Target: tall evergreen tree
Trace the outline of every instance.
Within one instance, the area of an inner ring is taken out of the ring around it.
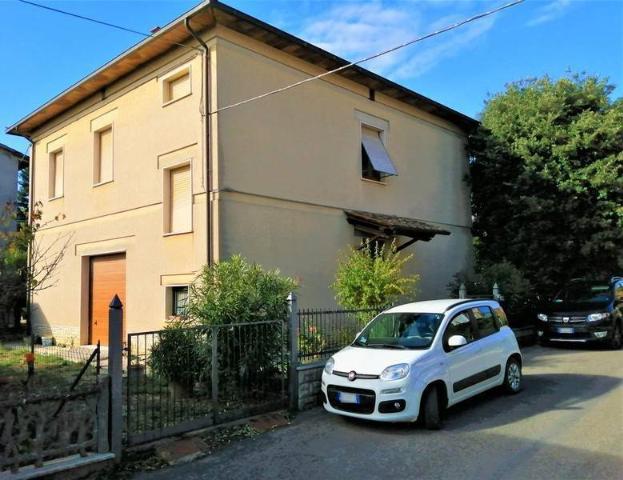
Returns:
[[[509,261],[532,283],[537,292],[546,295],[553,293],[561,283],[578,276],[604,277],[623,272],[623,101],[611,99],[614,86],[595,76],[576,75],[554,81],[547,77],[510,84],[504,92],[489,98],[483,113],[481,127],[470,137],[468,149],[471,159],[472,202],[475,216],[474,229],[479,262],[483,265]]]

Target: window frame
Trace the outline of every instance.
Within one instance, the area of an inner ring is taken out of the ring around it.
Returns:
[[[161,83],[161,105],[163,108],[187,97],[192,95],[193,91],[192,80],[192,65],[188,63],[175,68],[164,75],[159,79]],[[176,80],[188,74],[189,88],[187,93],[176,98],[168,98],[168,90],[170,87],[171,82]]]
[[[64,185],[65,159],[65,147],[61,146],[48,153],[48,201],[56,200],[64,197]],[[57,157],[59,153],[63,155],[63,162],[61,176],[62,193],[59,196],[56,190]]]
[[[181,315],[176,312],[176,291],[184,289],[186,290],[186,309],[188,306],[188,302],[190,291],[190,285],[173,285],[169,287],[170,293],[170,308],[168,313],[171,317],[182,318],[187,317],[187,311],[185,315]]]
[[[194,231],[194,221],[193,202],[194,198],[193,193],[193,168],[192,159],[188,159],[163,168],[163,236],[167,237],[170,236],[181,235],[191,233]],[[190,227],[188,230],[178,231],[172,231],[171,226],[171,210],[172,206],[171,187],[171,172],[184,167],[189,167],[189,177],[190,215]]]
[[[115,154],[114,156],[115,148],[114,149],[115,141],[115,133],[114,122],[100,127],[93,131],[93,170],[92,187],[94,188],[111,183],[115,182]],[[108,180],[102,181],[101,172],[101,133],[106,131],[110,129],[111,135],[111,178]]]
[[[455,351],[460,350],[465,347],[471,344],[476,342],[480,339],[479,335],[479,331],[476,324],[475,325],[475,320],[471,312],[471,306],[470,306],[454,314],[448,322],[445,327],[442,337],[442,346],[445,352],[449,354]],[[463,314],[467,316],[470,322],[471,327],[476,337],[471,341],[468,340],[467,344],[460,347],[452,348],[449,347],[448,342],[449,338],[448,333],[449,328],[454,319]]]
[[[478,337],[477,340],[479,340],[488,337],[497,333],[499,333],[501,327],[499,326],[498,321],[494,312],[492,308],[488,305],[478,305],[470,308],[470,315],[472,316]],[[489,309],[494,326],[496,330],[494,332],[483,335],[478,325],[478,320],[472,312],[473,309],[479,309],[484,308]]]

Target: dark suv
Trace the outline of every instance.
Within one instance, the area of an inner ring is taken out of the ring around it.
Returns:
[[[584,279],[577,279],[572,281],[556,295],[552,301],[543,306],[541,312],[537,314],[537,334],[542,343],[553,342],[576,342],[580,343],[595,342],[606,342],[614,349],[620,349],[622,344],[623,300],[623,277],[614,277],[609,281],[596,281]]]

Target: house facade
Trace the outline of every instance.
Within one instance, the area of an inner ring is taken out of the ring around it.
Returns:
[[[202,266],[238,253],[268,268],[277,268],[301,281],[300,302],[303,306],[332,307],[335,302],[330,288],[339,256],[366,237],[386,242],[393,240],[417,257],[410,268],[421,275],[419,298],[442,297],[453,274],[471,266],[471,220],[465,148],[466,134],[476,121],[357,66],[259,100],[228,108],[232,104],[299,81],[345,64],[344,60],[219,2],[207,2],[188,12],[12,126],[8,132],[28,137],[33,143],[31,179],[32,201],[41,201],[44,217],[50,221],[40,232],[40,241],[68,245],[53,286],[33,298],[33,329],[67,343],[88,344],[106,340],[108,302],[117,293],[125,305],[124,332],[155,330],[183,307],[188,287]]]

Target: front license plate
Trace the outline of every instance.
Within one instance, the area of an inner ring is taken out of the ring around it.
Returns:
[[[558,333],[565,334],[573,334],[575,330],[573,329],[575,328],[558,328]]]
[[[338,400],[342,403],[347,403],[358,404],[359,402],[359,396],[356,394],[352,393],[338,392]]]

